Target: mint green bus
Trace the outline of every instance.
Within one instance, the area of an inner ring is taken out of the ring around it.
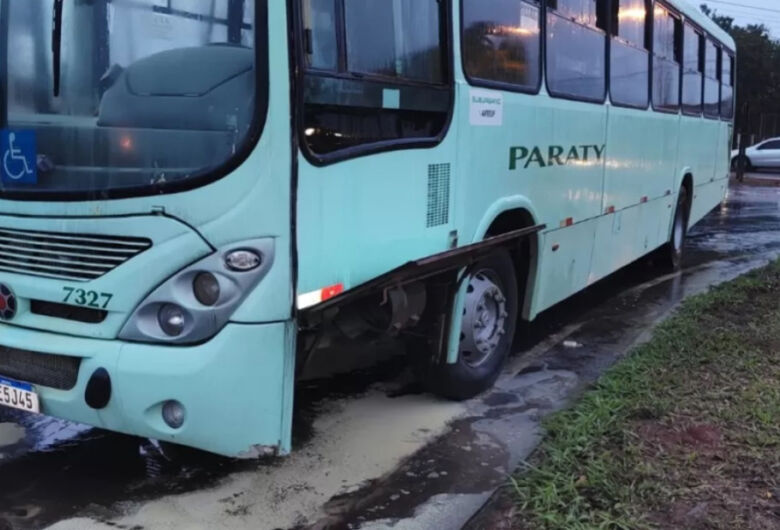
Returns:
[[[427,389],[449,399],[469,399],[493,385],[511,349],[518,321],[530,321],[546,309],[653,251],[671,269],[679,267],[686,231],[723,200],[727,187],[734,101],[735,43],[685,0],[90,0],[0,0],[0,405],[233,456],[290,452],[294,383],[309,359],[334,338],[356,340],[388,335],[403,342]]]

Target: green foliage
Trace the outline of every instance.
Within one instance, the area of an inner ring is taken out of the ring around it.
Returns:
[[[573,408],[553,415],[545,423],[547,436],[531,460],[511,482],[518,506],[512,528],[523,529],[764,528],[780,522],[780,492],[777,481],[780,471],[780,317],[777,300],[780,289],[780,261],[684,303],[678,314],[658,327],[651,341],[637,348],[630,357],[610,370]],[[714,447],[685,441],[684,435],[692,428],[709,428],[721,437]],[[696,522],[684,519],[697,505],[708,508]]]

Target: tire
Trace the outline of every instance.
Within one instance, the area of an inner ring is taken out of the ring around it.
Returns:
[[[740,166],[743,167],[746,172],[751,172],[755,170],[750,158],[745,155],[737,155],[732,161],[732,169],[736,171]]]
[[[688,207],[688,192],[686,188],[682,187],[679,192],[670,241],[661,249],[661,264],[663,268],[672,271],[678,271],[681,267],[684,248],[684,242],[687,235],[689,214]]]
[[[499,250],[477,264],[467,280],[469,284],[463,306],[463,320],[461,328],[461,344],[458,359],[455,364],[444,364],[429,366],[424,375],[426,387],[434,393],[448,399],[459,401],[472,398],[491,387],[499,376],[512,347],[518,316],[518,290],[514,263],[506,250]]]

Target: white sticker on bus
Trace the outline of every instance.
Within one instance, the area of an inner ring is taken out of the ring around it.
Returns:
[[[470,123],[474,126],[501,126],[503,123],[503,97],[501,93],[483,90],[470,90]]]

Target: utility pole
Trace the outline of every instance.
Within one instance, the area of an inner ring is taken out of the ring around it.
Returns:
[[[742,118],[740,121],[740,125],[738,153],[736,160],[736,177],[739,182],[743,182],[746,169],[747,169],[747,163],[746,150],[748,146],[749,113],[749,102],[746,102],[742,108]]]

